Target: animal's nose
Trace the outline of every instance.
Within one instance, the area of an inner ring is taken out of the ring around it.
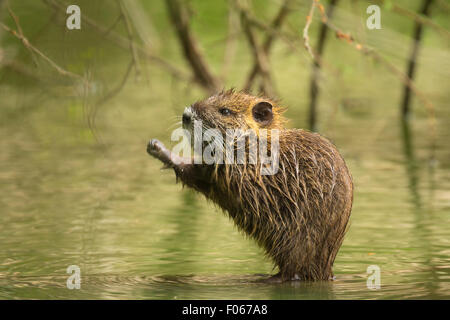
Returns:
[[[183,113],[182,117],[182,121],[184,125],[186,125],[190,124],[190,123],[192,119],[192,110],[191,112],[190,108],[186,108]]]
[[[190,123],[191,119],[191,115],[189,114],[183,113],[182,120],[183,124],[187,125],[188,124]]]

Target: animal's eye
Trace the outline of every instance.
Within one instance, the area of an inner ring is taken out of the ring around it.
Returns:
[[[232,113],[230,109],[226,108],[221,108],[219,111],[222,115],[227,116],[231,115],[231,113]]]

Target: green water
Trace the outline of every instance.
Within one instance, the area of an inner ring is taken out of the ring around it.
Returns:
[[[414,121],[409,133],[402,129],[395,116],[390,119],[358,118],[342,113],[330,133],[343,154],[353,175],[355,184],[354,204],[349,231],[334,266],[337,281],[313,283],[261,284],[256,281],[274,272],[270,261],[264,258],[262,250],[239,233],[228,218],[201,196],[178,186],[171,171],[161,171],[159,163],[145,153],[148,138],[159,137],[168,142],[170,117],[163,117],[146,95],[133,95],[143,89],[132,87],[127,91],[133,98],[125,95],[107,107],[99,117],[96,141],[85,122],[81,105],[67,103],[67,99],[62,100],[62,105],[55,103],[55,98],[40,98],[38,93],[28,102],[19,92],[9,92],[10,99],[24,99],[25,106],[33,101],[34,109],[26,112],[20,109],[9,113],[8,121],[2,120],[1,132],[0,175],[0,298],[53,298],[214,299],[247,299],[450,298],[450,158],[448,116],[438,120],[436,146],[432,163],[425,119]],[[366,285],[367,277],[366,270],[369,265],[378,265],[381,270],[381,290],[369,290]],[[81,268],[81,289],[68,290],[66,268],[75,264]],[[129,106],[125,113],[122,106],[124,102]]]
[[[409,126],[403,126],[398,119],[401,83],[385,69],[345,44],[330,40],[325,58],[331,67],[322,74],[319,120],[319,131],[334,141],[352,172],[355,188],[351,225],[334,265],[335,282],[264,284],[257,281],[277,272],[253,241],[244,237],[224,214],[201,196],[176,184],[173,172],[160,170],[161,164],[146,153],[147,141],[157,137],[170,146],[170,135],[184,107],[204,95],[195,85],[174,80],[160,68],[142,60],[141,78],[131,77],[119,94],[100,106],[96,104],[97,98],[120,83],[129,60],[128,53],[95,36],[94,32],[64,32],[60,26],[37,32],[28,19],[45,21],[46,9],[35,1],[27,1],[27,7],[16,4],[12,7],[22,19],[25,34],[34,35],[32,41],[66,68],[81,74],[88,70],[94,86],[84,100],[79,89],[38,59],[33,70],[42,81],[35,83],[10,71],[0,72],[0,299],[408,299],[450,299],[450,128],[448,73],[448,45],[435,33],[428,33],[418,66],[418,86],[432,100],[437,122],[431,124],[424,106],[415,99]],[[297,42],[299,50],[292,52],[288,46],[275,46],[271,63],[277,91],[286,106],[291,127],[305,127],[307,122],[308,84],[311,59]],[[224,4],[216,10],[206,2],[194,1],[200,17],[214,13],[209,19],[197,19],[193,27],[201,38],[206,55],[216,72],[220,68],[226,13]],[[382,30],[361,37],[403,69],[409,50],[411,24],[385,19]],[[164,6],[147,2],[159,37],[162,54],[186,69],[170,27],[164,24]],[[242,37],[225,86],[240,88],[252,58]],[[373,291],[367,288],[367,268],[370,264],[380,266],[381,288]],[[68,290],[66,269],[75,264],[81,269],[81,289]],[[300,30],[308,8],[299,4],[299,11],[293,15],[292,23]],[[360,18],[341,17],[337,11],[336,23],[346,26]],[[99,3],[90,14],[98,19],[104,9]],[[20,46],[16,40],[4,36],[5,44]],[[20,56],[31,64],[28,51],[22,50]],[[105,25],[111,25],[116,17],[113,13]],[[261,7],[262,15],[274,12]],[[446,16],[441,13],[438,22],[442,24]]]

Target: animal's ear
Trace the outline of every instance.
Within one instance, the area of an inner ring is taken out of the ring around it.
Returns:
[[[252,113],[254,120],[262,125],[267,125],[271,123],[273,118],[272,105],[268,102],[263,101],[256,104],[252,109]]]

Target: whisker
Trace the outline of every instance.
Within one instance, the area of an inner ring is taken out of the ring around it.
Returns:
[[[166,131],[171,130],[177,126],[180,127],[182,127],[182,122],[180,121],[176,121],[178,122],[174,123],[167,128]]]

